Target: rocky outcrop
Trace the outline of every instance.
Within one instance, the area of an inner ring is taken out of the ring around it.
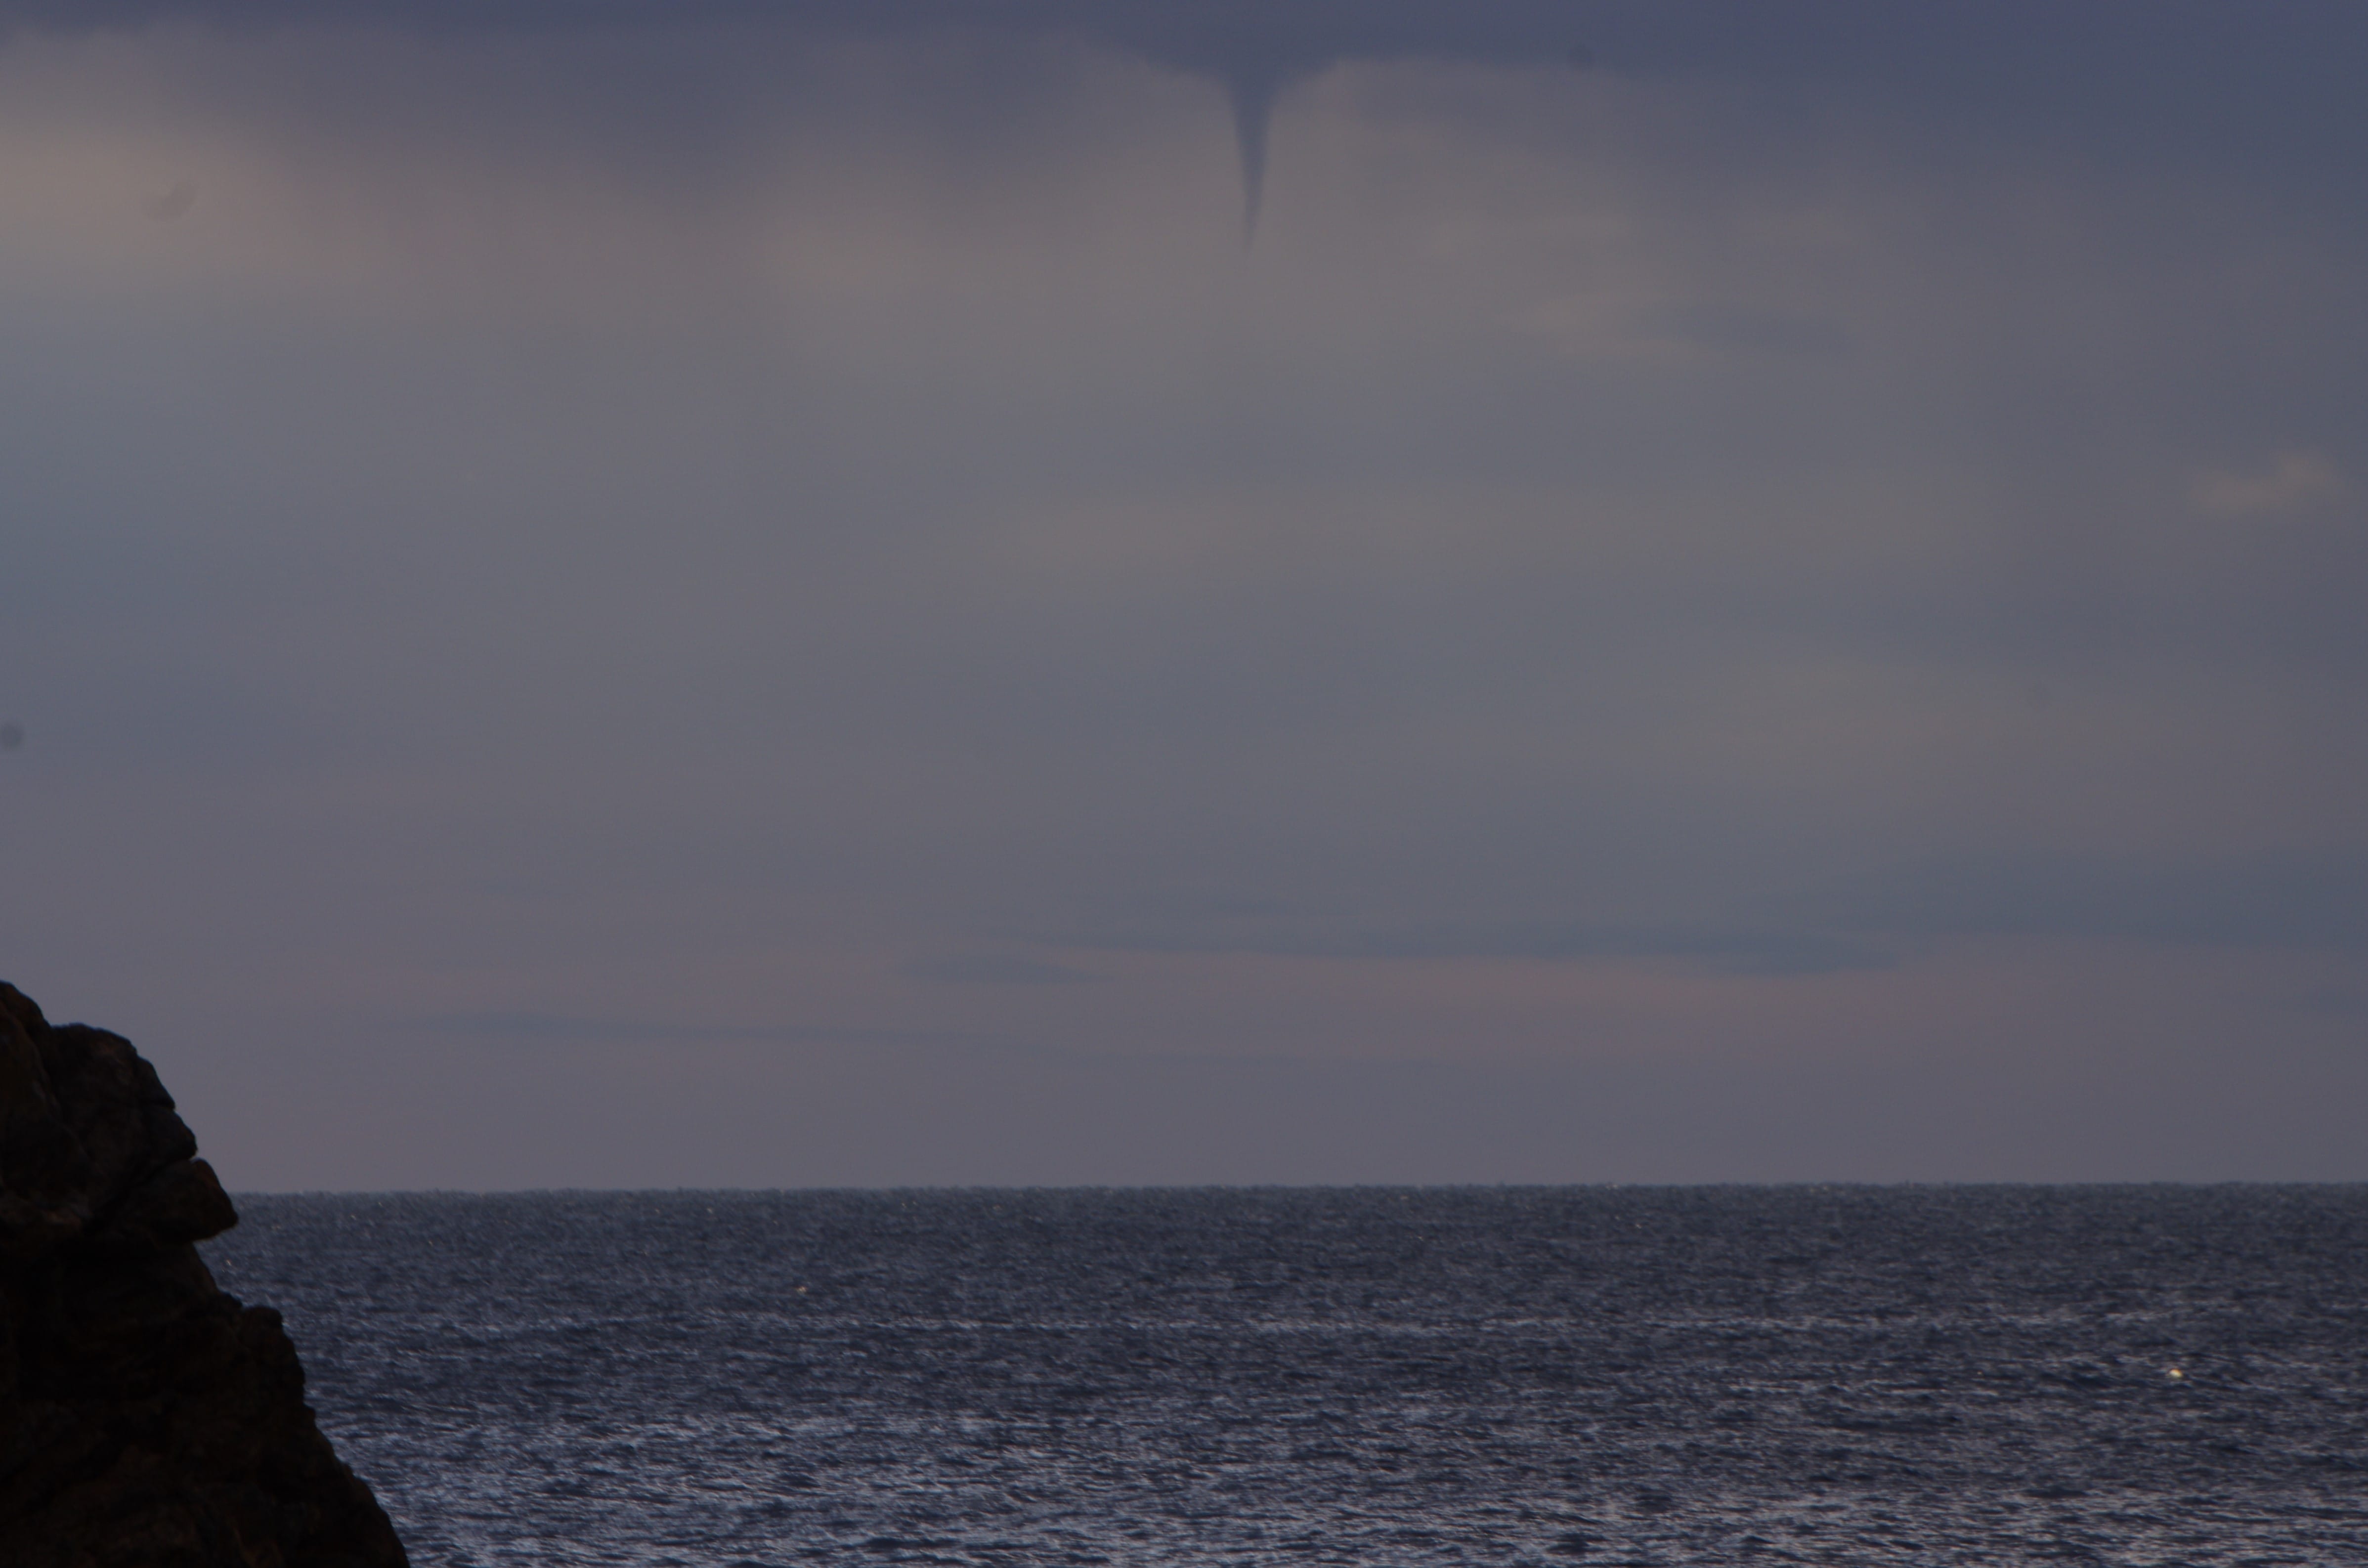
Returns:
[[[303,1401],[303,1370],[276,1312],[246,1306],[217,1288],[193,1244],[235,1224],[236,1213],[151,1066],[120,1037],[82,1026],[53,1026],[15,988],[0,983],[0,1563],[11,1568],[402,1568],[405,1553],[370,1490],[339,1461]]]

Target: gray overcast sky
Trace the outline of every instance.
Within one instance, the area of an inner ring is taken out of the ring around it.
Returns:
[[[2357,90],[2368,15],[2339,6],[644,5],[136,4],[0,4],[0,707],[24,740],[0,754],[0,978],[143,1047],[233,1187],[1542,1180],[2368,1178],[2368,528],[2367,102]],[[1264,144],[1260,215],[1246,244],[1244,177]]]

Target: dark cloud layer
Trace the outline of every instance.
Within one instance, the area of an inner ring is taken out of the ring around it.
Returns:
[[[1246,175],[1256,184],[1274,105],[1286,88],[1343,63],[1389,62],[1597,70],[1647,79],[1705,79],[1787,103],[1795,114],[1839,104],[1884,111],[1894,131],[2045,143],[2074,137],[2091,153],[2162,166],[2204,164],[2283,181],[2340,176],[2368,115],[2349,90],[2352,65],[2368,47],[2368,20],[2342,9],[2287,0],[2236,7],[2193,0],[2087,0],[2075,7],[2032,3],[1902,6],[1869,0],[1787,5],[1726,0],[1672,6],[1658,0],[1496,0],[1479,6],[1440,0],[1172,3],[1144,0],[11,0],[0,6],[0,28],[70,34],[163,28],[244,34],[366,28],[449,40],[621,35],[664,58],[668,36],[757,31],[794,49],[800,41],[939,36],[1078,40],[1223,82],[1235,108]],[[660,119],[698,114],[688,96],[660,112]]]

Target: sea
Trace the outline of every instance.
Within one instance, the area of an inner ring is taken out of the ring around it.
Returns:
[[[380,1496],[422,1568],[505,1565],[1050,1564],[2368,1564],[2368,1186],[968,1190],[244,1196],[241,1226],[203,1249],[224,1289],[285,1314],[324,1429]]]

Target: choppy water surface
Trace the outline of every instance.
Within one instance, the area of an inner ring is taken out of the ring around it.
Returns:
[[[2368,1562],[2368,1187],[1282,1190],[246,1197],[242,1227],[206,1249],[226,1289],[285,1311],[325,1427],[383,1498],[420,1565],[553,1564],[1425,1562],[2341,1564]]]

